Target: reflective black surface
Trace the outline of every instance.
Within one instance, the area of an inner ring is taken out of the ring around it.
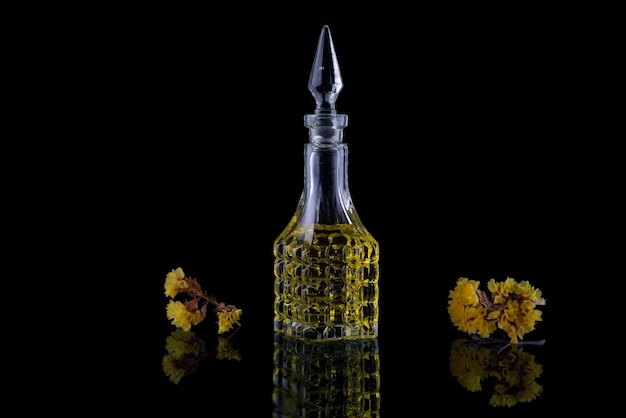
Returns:
[[[276,409],[276,348],[273,331],[273,241],[293,214],[303,186],[302,150],[308,136],[301,117],[312,107],[307,85],[311,58],[322,25],[329,23],[346,85],[337,104],[352,118],[343,140],[350,145],[350,189],[360,217],[381,246],[380,328],[375,363],[362,373],[375,374],[380,388],[371,407],[385,417],[458,414],[477,417],[554,415],[566,405],[598,404],[599,381],[591,379],[594,315],[580,312],[581,294],[589,294],[573,285],[573,277],[585,268],[579,245],[581,216],[569,216],[582,203],[580,159],[564,157],[572,148],[562,128],[572,122],[565,108],[572,95],[569,60],[576,43],[568,41],[567,32],[544,14],[506,14],[500,19],[442,11],[401,19],[395,11],[362,19],[295,13],[288,18],[244,22],[234,14],[151,11],[116,20],[116,29],[102,23],[99,41],[68,49],[81,51],[95,63],[71,80],[82,96],[97,98],[97,106],[79,106],[75,119],[86,125],[76,175],[86,178],[72,209],[89,228],[78,233],[75,242],[109,274],[97,284],[106,300],[97,304],[107,326],[93,326],[94,347],[106,346],[103,356],[91,356],[84,374],[107,384],[92,393],[93,407],[140,414],[147,411],[232,417],[271,416]],[[491,407],[492,379],[481,380],[481,391],[469,392],[450,368],[454,341],[468,337],[453,327],[447,312],[447,299],[459,276],[485,282],[509,277],[533,283],[547,300],[542,321],[525,339],[546,341],[544,345],[522,348],[542,370],[535,380],[543,389],[535,399],[508,407]],[[204,341],[206,355],[197,361],[197,370],[173,383],[163,369],[167,338],[175,330],[166,317],[165,274],[180,266],[220,300],[243,308],[242,326],[230,340],[230,356],[218,358],[220,344],[214,323],[206,320],[193,330]],[[290,387],[287,399],[311,382],[296,379],[297,355],[279,382]],[[322,403],[326,389],[312,388]],[[344,392],[332,402],[350,401]],[[87,243],[96,237],[100,250]],[[343,380],[337,386],[354,388]]]
[[[544,270],[516,270],[515,278],[528,279],[543,291],[548,303],[541,307],[542,319],[517,348],[472,344],[467,335],[454,328],[447,312],[448,291],[453,289],[459,271],[479,280],[495,272],[472,271],[449,267],[456,264],[433,263],[433,258],[425,257],[422,266],[432,266],[432,272],[416,269],[411,275],[389,266],[381,292],[380,337],[375,340],[322,346],[286,341],[272,332],[272,304],[271,269],[257,282],[247,279],[244,286],[237,283],[237,274],[226,280],[217,273],[209,280],[213,270],[192,260],[203,259],[197,252],[179,259],[187,262],[186,273],[193,276],[218,298],[243,308],[242,325],[236,332],[218,336],[215,320],[211,316],[191,330],[203,344],[198,357],[193,357],[196,369],[176,382],[171,380],[161,361],[169,355],[168,340],[176,329],[166,318],[165,309],[168,299],[161,290],[167,270],[150,278],[152,295],[144,326],[137,330],[136,348],[142,347],[131,360],[122,387],[142,387],[150,396],[145,400],[168,399],[161,407],[165,410],[202,412],[207,410],[244,417],[251,407],[261,416],[300,416],[296,415],[280,415],[279,411],[308,411],[314,417],[313,411],[335,411],[330,416],[395,416],[404,408],[436,407],[443,413],[474,413],[483,416],[524,416],[550,410],[564,400],[564,394],[581,390],[579,383],[571,377],[569,359],[563,353],[572,353],[572,347],[566,343],[566,331],[561,326],[565,317],[558,309],[566,309],[551,281],[561,278],[547,275]],[[505,375],[513,381],[507,389],[517,397],[508,400],[513,406],[490,405],[498,379]],[[340,415],[341,406],[347,411],[362,409],[380,415]],[[136,401],[136,393],[131,391],[126,394]],[[528,391],[517,395],[516,386]],[[465,367],[459,376],[459,363]],[[531,344],[542,339],[544,344]]]

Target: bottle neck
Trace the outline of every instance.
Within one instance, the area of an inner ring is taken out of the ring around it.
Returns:
[[[348,124],[348,116],[344,114],[327,113],[316,113],[314,114],[309,114],[304,116],[304,125],[309,129],[309,142],[316,144],[326,144],[341,143],[343,139],[343,130]]]
[[[299,222],[305,224],[318,224],[331,225],[352,223],[354,211],[348,183],[348,149],[347,144],[337,142],[323,144],[311,143],[305,144],[304,177],[304,188],[301,199],[302,210]]]

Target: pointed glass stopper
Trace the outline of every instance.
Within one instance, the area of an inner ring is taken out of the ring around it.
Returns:
[[[324,25],[321,32],[318,42],[317,49],[309,79],[308,88],[312,94],[316,102],[316,109],[315,113],[335,113],[335,104],[337,97],[343,86],[342,78],[340,72],[334,45],[332,39],[331,33],[328,25]]]
[[[348,115],[336,113],[335,104],[338,95],[343,87],[343,83],[329,27],[325,24],[321,32],[309,80],[308,87],[316,102],[316,107],[314,113],[305,115],[304,119],[305,125],[310,130],[309,142],[320,144],[342,143],[343,137],[343,129],[348,125]]]

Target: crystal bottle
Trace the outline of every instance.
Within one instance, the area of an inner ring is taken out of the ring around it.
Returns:
[[[325,24],[320,35],[308,85],[316,104],[314,112],[304,116],[304,124],[309,132],[309,140],[304,146],[304,187],[294,214],[274,243],[274,331],[307,340],[322,341],[344,339],[376,338],[378,334],[379,306],[379,244],[362,223],[353,204],[348,182],[348,146],[343,141],[343,131],[348,123],[348,115],[337,113],[335,103],[343,85],[334,44],[329,27]]]

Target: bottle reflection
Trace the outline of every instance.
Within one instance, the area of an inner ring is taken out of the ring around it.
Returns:
[[[537,382],[543,371],[543,365],[535,363],[535,356],[524,351],[523,345],[543,345],[545,341],[530,341],[513,345],[505,341],[488,338],[473,337],[469,338],[458,339],[452,342],[450,357],[450,368],[452,376],[466,389],[471,392],[478,392],[483,390],[483,384],[487,384],[493,391],[488,404],[495,407],[511,407],[516,404],[533,401],[543,393],[543,386]]]
[[[287,335],[275,334],[274,345],[274,389],[273,394],[274,418],[290,418],[311,417],[322,418],[357,417],[361,418],[372,417],[379,417],[380,401],[380,363],[377,339],[370,339],[316,342],[297,340]]]

